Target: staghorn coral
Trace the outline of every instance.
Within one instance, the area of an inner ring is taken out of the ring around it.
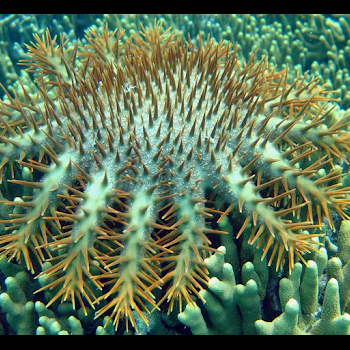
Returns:
[[[235,221],[235,232],[237,239],[250,227],[248,243],[257,245],[262,258],[279,271],[286,263],[290,271],[305,253],[316,250],[324,217],[333,229],[332,212],[347,220],[348,189],[341,184],[342,172],[338,166],[348,155],[347,115],[338,116],[332,99],[314,77],[306,83],[306,74],[288,85],[288,70],[277,72],[269,66],[266,57],[256,61],[254,56],[243,66],[239,65],[236,45],[198,38],[196,45],[156,23],[152,29],[144,29],[121,43],[122,30],[96,32],[92,29],[86,33],[86,43],[69,46],[65,37],[52,37],[48,31],[28,46],[28,58],[21,62],[34,77],[38,93],[36,97],[30,95],[22,82],[20,91],[5,91],[6,97],[1,103],[0,166],[2,177],[15,191],[4,191],[0,209],[5,230],[0,239],[2,257],[24,263],[30,272],[48,282],[35,292],[52,291],[48,307],[58,300],[68,301],[88,312],[87,308],[96,309],[96,319],[108,315],[117,329],[122,317],[136,329],[135,314],[148,324],[145,314],[162,307],[166,301],[169,313],[177,306],[181,310],[196,297],[204,300],[200,292],[210,282],[204,259],[217,250],[211,242],[227,232],[216,227],[227,217]],[[41,266],[50,261],[50,266],[40,273]],[[13,213],[7,214],[7,206],[15,206]],[[23,178],[24,168],[32,171]]]

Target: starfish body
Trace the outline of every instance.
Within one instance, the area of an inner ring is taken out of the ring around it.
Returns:
[[[11,184],[30,189],[30,195],[2,200],[2,206],[15,206],[14,213],[1,221],[8,231],[0,237],[1,256],[24,262],[32,273],[46,261],[52,265],[40,274],[48,283],[36,292],[51,289],[56,291],[48,306],[60,299],[77,303],[86,311],[86,304],[96,310],[96,318],[108,313],[116,328],[122,316],[136,328],[135,311],[147,323],[144,313],[157,309],[167,300],[169,313],[175,304],[192,303],[194,297],[202,298],[200,292],[208,283],[208,273],[203,260],[215,250],[210,241],[211,234],[227,234],[216,226],[226,215],[237,221],[237,239],[250,228],[249,242],[261,250],[261,256],[281,270],[286,260],[290,270],[305,253],[317,249],[319,231],[325,217],[333,228],[332,212],[347,220],[348,189],[341,186],[342,173],[338,165],[348,157],[347,115],[328,128],[324,123],[333,113],[332,100],[314,78],[306,84],[306,76],[298,78],[288,85],[288,71],[275,72],[264,58],[239,65],[236,46],[199,40],[196,45],[157,25],[121,43],[122,31],[97,33],[91,29],[86,36],[86,43],[69,46],[62,36],[59,46],[49,33],[28,46],[28,59],[22,62],[35,77],[38,94],[34,98],[22,85],[21,98],[8,92],[1,111],[0,138],[1,172],[12,172]],[[21,169],[31,169],[31,181],[17,177]],[[318,175],[321,168],[329,169],[328,174]]]

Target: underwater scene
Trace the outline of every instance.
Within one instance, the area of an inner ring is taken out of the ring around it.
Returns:
[[[0,335],[350,335],[350,14],[1,14],[0,19]]]

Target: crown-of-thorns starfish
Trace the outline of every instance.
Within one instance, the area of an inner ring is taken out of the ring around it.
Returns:
[[[71,44],[62,36],[59,41],[48,32],[43,36],[34,35],[34,42],[27,46],[29,58],[21,62],[35,78],[36,95],[19,81],[20,90],[6,93],[0,113],[0,160],[1,178],[16,188],[17,198],[3,198],[1,207],[15,206],[13,212],[0,221],[6,225],[6,233],[0,236],[2,257],[22,261],[33,274],[46,262],[51,266],[39,274],[48,281],[39,291],[54,290],[50,305],[59,299],[95,309],[97,318],[107,313],[117,329],[121,317],[136,328],[135,312],[147,323],[146,313],[158,308],[167,300],[169,313],[175,304],[192,303],[209,281],[204,259],[215,250],[210,240],[212,234],[226,234],[217,228],[217,222],[228,216],[235,225],[236,238],[249,231],[249,243],[260,249],[262,257],[279,269],[288,261],[289,270],[306,253],[317,249],[317,235],[325,217],[333,228],[332,212],[347,220],[348,188],[342,187],[340,163],[346,159],[350,151],[347,115],[329,126],[324,123],[334,115],[333,100],[316,79],[307,80],[307,76],[299,76],[290,84],[287,69],[278,72],[269,67],[266,57],[256,61],[254,54],[247,64],[240,64],[235,45],[198,38],[196,44],[156,24],[152,29],[147,29],[124,40],[123,30],[88,31],[84,41]]]

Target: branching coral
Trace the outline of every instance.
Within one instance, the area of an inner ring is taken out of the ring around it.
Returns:
[[[302,75],[289,85],[288,70],[277,72],[269,66],[266,58],[255,60],[254,54],[246,65],[240,66],[236,46],[199,38],[195,44],[156,23],[152,29],[144,29],[121,43],[122,30],[96,32],[92,29],[86,33],[86,42],[68,46],[65,37],[34,36],[34,42],[27,46],[29,58],[21,62],[34,77],[38,92],[36,98],[30,95],[22,83],[22,91],[7,91],[0,113],[0,168],[3,179],[16,188],[15,194],[30,188],[15,198],[7,194],[0,207],[15,206],[13,214],[3,214],[1,223],[6,225],[6,231],[0,238],[2,257],[23,263],[35,275],[46,261],[52,265],[38,275],[49,282],[36,293],[53,289],[54,293],[48,307],[57,300],[70,301],[86,310],[87,306],[95,309],[97,318],[107,314],[117,328],[121,319],[136,328],[135,313],[147,323],[146,314],[167,304],[170,313],[176,304],[182,310],[185,304],[192,304],[209,282],[208,272],[203,260],[215,250],[216,237],[226,233],[217,226],[226,216],[234,220],[236,237],[240,237],[249,225],[251,231],[248,243],[257,245],[262,257],[279,270],[286,264],[291,269],[304,254],[317,249],[319,230],[325,217],[333,228],[332,212],[347,219],[348,189],[341,185],[342,172],[337,164],[346,159],[350,150],[347,115],[338,118],[332,105],[334,101],[316,79],[307,80]],[[27,167],[31,172],[31,179],[20,176]],[[324,175],[318,171],[324,168],[328,170]]]

